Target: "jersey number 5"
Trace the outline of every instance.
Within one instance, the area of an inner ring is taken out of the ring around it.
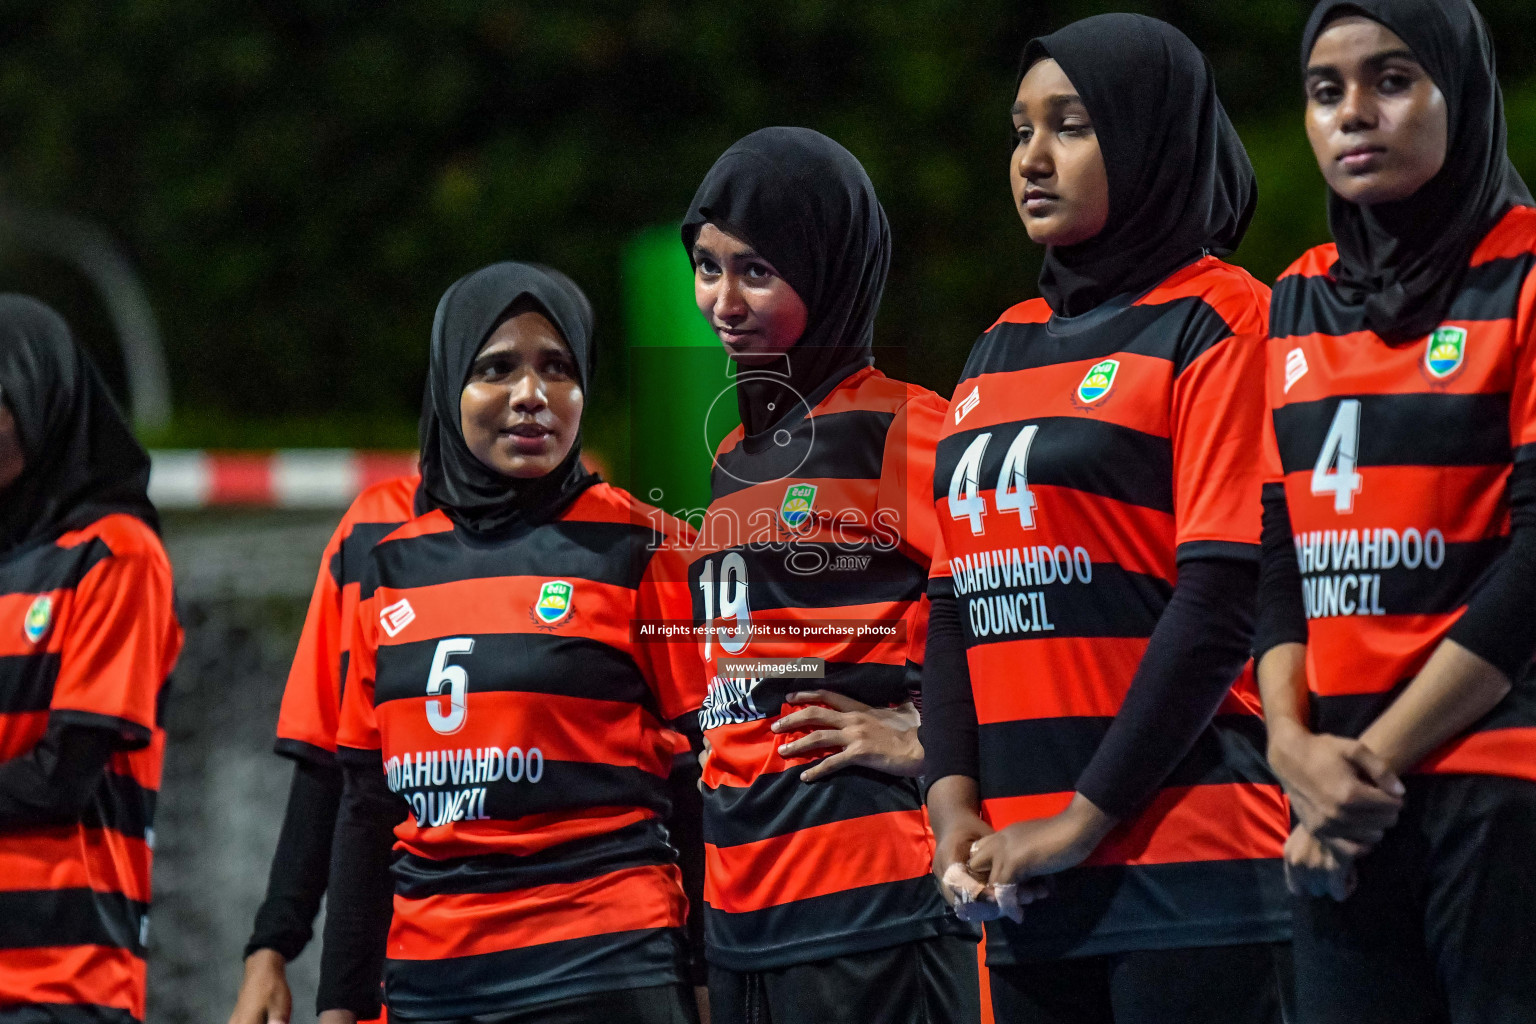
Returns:
[[[716,626],[716,599],[715,566],[713,558],[705,561],[698,585],[703,594],[705,636],[704,659],[709,659],[717,634],[722,650],[728,655],[738,655],[744,650],[750,638],[751,626],[746,563],[739,552],[730,552],[721,560],[718,593],[719,617],[726,619],[735,619],[735,627]]]
[[[1027,483],[1027,468],[1030,449],[1039,429],[1038,424],[1029,424],[1021,428],[1006,452],[994,490],[994,501],[998,512],[1017,511],[1022,529],[1029,530],[1036,528],[1034,513],[1037,502]],[[977,436],[967,448],[956,465],[950,484],[948,499],[951,515],[955,520],[968,519],[972,534],[979,537],[984,531],[983,518],[986,513],[986,503],[980,492],[980,480],[983,458],[992,434],[988,431]]]
[[[426,715],[430,728],[442,735],[451,735],[463,729],[467,715],[467,695],[468,679],[466,670],[463,666],[449,664],[447,659],[454,654],[470,654],[475,646],[473,638],[452,638],[439,641],[433,659],[425,691],[429,698],[440,698],[446,690],[447,708],[445,712],[442,700],[429,700],[426,705]]]
[[[1333,495],[1335,513],[1352,514],[1356,495],[1362,490],[1363,480],[1356,468],[1357,464],[1361,418],[1361,402],[1357,399],[1344,399],[1339,405],[1313,469],[1311,489],[1314,496]]]

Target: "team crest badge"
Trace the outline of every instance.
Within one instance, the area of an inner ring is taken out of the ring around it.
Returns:
[[[573,603],[573,587],[571,583],[562,580],[546,581],[542,586],[533,610],[540,623],[547,626],[553,626],[564,620],[570,613]]]
[[[1424,363],[1428,375],[1435,380],[1442,380],[1450,376],[1460,369],[1464,362],[1467,334],[1467,330],[1457,327],[1443,326],[1436,329],[1428,338]]]
[[[30,606],[24,619],[23,628],[25,636],[31,643],[36,644],[46,635],[52,623],[53,600],[51,595],[44,594],[36,597]]]
[[[790,484],[787,489],[782,502],[780,512],[783,523],[791,529],[799,529],[809,523],[813,515],[813,507],[817,491],[816,484]]]
[[[1082,403],[1090,405],[1099,401],[1109,394],[1115,383],[1120,364],[1117,359],[1106,359],[1091,367],[1077,388],[1076,396]]]

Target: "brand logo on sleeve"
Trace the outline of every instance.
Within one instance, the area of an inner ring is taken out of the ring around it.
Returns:
[[[388,636],[392,638],[396,636],[416,618],[416,613],[407,599],[402,599],[381,609],[380,614],[380,624]]]
[[[1099,402],[1109,394],[1114,386],[1120,365],[1118,359],[1106,359],[1091,367],[1077,388],[1076,395],[1080,402],[1090,405]]]
[[[786,491],[781,505],[780,514],[785,525],[792,529],[798,529],[810,522],[813,514],[813,507],[818,488],[815,484],[790,484]]]
[[[542,585],[534,607],[535,614],[539,622],[548,626],[552,626],[564,620],[572,610],[574,593],[572,584],[563,580],[547,581]]]
[[[1467,336],[1467,330],[1457,327],[1443,326],[1436,329],[1427,339],[1424,366],[1429,376],[1436,380],[1446,379],[1460,369],[1464,362]]]
[[[980,401],[979,390],[979,385],[975,385],[968,395],[955,406],[954,421],[957,427],[965,417],[978,406]]]
[[[1283,391],[1288,394],[1291,389],[1309,370],[1304,351],[1298,347],[1288,351],[1285,361],[1284,368],[1285,377]]]
[[[29,642],[36,644],[46,635],[51,625],[53,610],[53,597],[47,593],[36,597],[29,607],[24,619],[23,628],[24,633]]]

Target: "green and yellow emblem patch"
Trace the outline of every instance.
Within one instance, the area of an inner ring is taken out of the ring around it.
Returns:
[[[33,644],[40,642],[47,633],[52,623],[53,599],[48,593],[36,597],[29,607],[24,619],[23,627],[24,635]]]
[[[1441,380],[1449,377],[1459,370],[1464,363],[1467,337],[1467,331],[1459,327],[1443,326],[1436,329],[1427,339],[1424,366],[1431,379]]]

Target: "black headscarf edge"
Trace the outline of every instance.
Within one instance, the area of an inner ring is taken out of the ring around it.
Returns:
[[[100,374],[76,342],[63,318],[46,304],[21,294],[0,294],[0,398],[15,418],[24,450],[25,467],[20,478],[0,496],[0,551],[51,539],[115,513],[133,515],[158,533],[160,520],[147,494],[150,471],[149,455],[134,436]]]

